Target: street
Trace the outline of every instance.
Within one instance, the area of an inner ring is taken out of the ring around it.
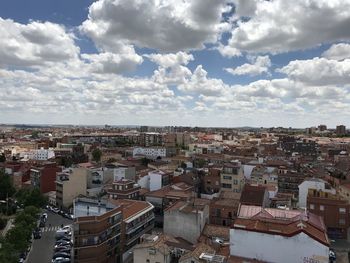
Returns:
[[[33,242],[32,248],[27,258],[27,263],[47,263],[51,262],[55,240],[55,236],[56,230],[58,230],[61,225],[69,225],[73,223],[73,221],[68,219],[49,211],[42,211],[48,214],[48,218],[45,227],[40,229],[42,229],[42,235],[41,239],[34,239]]]

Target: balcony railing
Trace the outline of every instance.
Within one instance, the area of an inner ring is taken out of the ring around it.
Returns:
[[[144,220],[143,220],[135,225],[131,226],[128,226],[127,231],[126,229],[126,234],[129,234],[133,232],[143,225],[147,223],[155,218],[154,214],[153,214],[149,217],[148,217]]]

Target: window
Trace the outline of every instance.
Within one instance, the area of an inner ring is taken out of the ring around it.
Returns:
[[[320,205],[320,211],[324,211],[324,205]]]
[[[232,218],[232,212],[229,212],[228,215],[229,218]]]
[[[146,263],[149,263],[151,261],[148,259],[147,258]]]
[[[233,185],[229,184],[222,183],[222,188],[232,188],[232,186]]]
[[[339,225],[345,225],[345,219],[339,219]]]
[[[223,179],[228,180],[232,180],[232,177],[230,176],[225,176],[224,174]]]
[[[314,210],[315,207],[314,204],[310,204],[310,210]]]
[[[238,184],[238,180],[234,179],[236,180],[233,180],[233,182],[236,186]]]
[[[339,212],[342,213],[346,213],[346,208],[339,208]]]

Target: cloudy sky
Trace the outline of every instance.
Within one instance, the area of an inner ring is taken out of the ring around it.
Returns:
[[[0,2],[0,123],[112,124],[216,126],[265,126],[307,127],[322,124],[332,127],[338,124],[350,125],[350,0],[188,0],[30,0],[5,0]]]

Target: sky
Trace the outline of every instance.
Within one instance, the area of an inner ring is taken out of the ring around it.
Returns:
[[[269,0],[59,0],[2,0],[0,4],[0,123],[51,124],[127,125],[239,127],[243,126],[266,127],[308,127],[325,124],[332,128],[339,124],[350,125],[350,0]]]

